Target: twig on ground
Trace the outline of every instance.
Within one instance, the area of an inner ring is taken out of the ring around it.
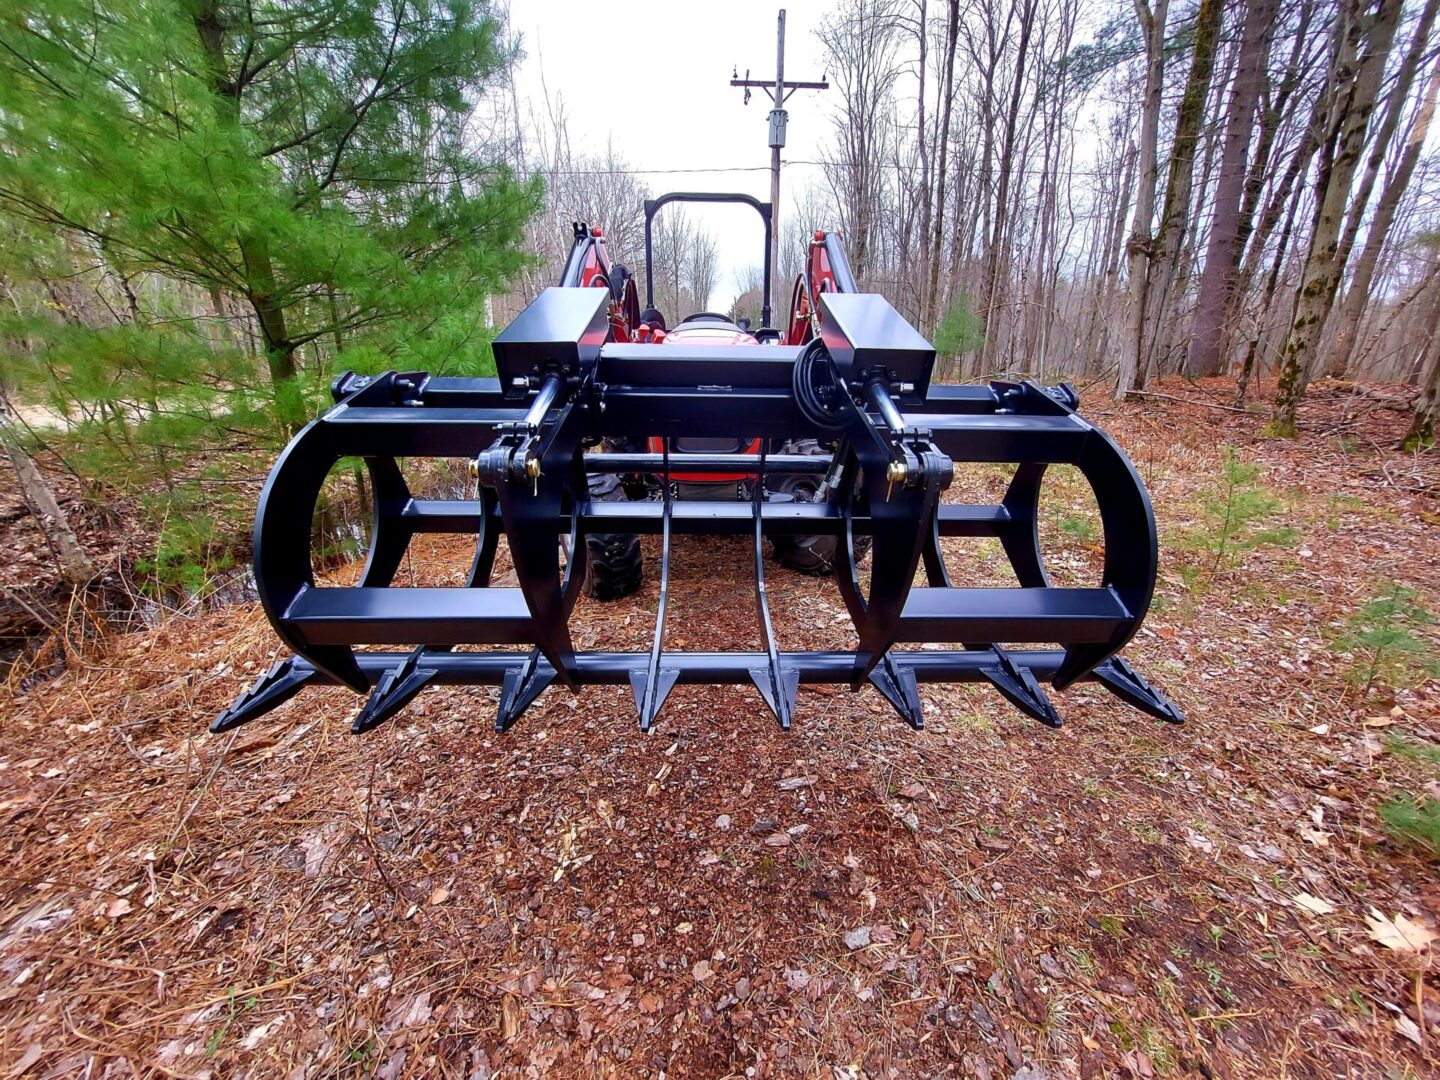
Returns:
[[[1131,396],[1152,399],[1169,401],[1189,405],[1193,405],[1247,415],[1253,415],[1248,409],[1226,404],[1176,396],[1150,391],[1132,390],[1127,392],[1127,397]]]

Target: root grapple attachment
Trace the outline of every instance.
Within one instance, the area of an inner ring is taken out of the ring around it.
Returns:
[[[580,226],[561,287],[546,289],[493,342],[497,378],[450,378],[412,372],[338,378],[334,407],[301,431],[279,457],[260,498],[254,542],[255,577],[265,612],[293,655],[277,664],[212,724],[224,731],[262,715],[310,684],[342,684],[368,696],[352,727],[366,732],[391,717],[430,684],[499,686],[498,731],[507,730],[551,683],[629,685],[643,730],[652,728],[675,684],[753,684],[781,727],[791,726],[799,684],[872,685],[913,728],[923,727],[920,683],[984,682],[1047,727],[1062,723],[1042,684],[1061,690],[1088,678],[1152,717],[1179,723],[1177,709],[1117,654],[1137,631],[1149,605],[1157,570],[1156,524],[1142,480],[1111,438],[1079,417],[1074,390],[1019,381],[972,386],[930,385],[935,351],[882,297],[857,292],[835,234],[816,234],[807,273],[797,282],[789,332],[757,331],[702,312],[666,332],[654,305],[642,316],[629,272],[607,261],[599,231]],[[762,649],[743,652],[690,652],[665,649],[671,542],[676,535],[737,535],[753,540],[753,582],[735,590],[753,596]],[[659,594],[652,645],[646,652],[578,651],[568,627],[595,536],[659,535]],[[766,594],[765,538],[775,543],[824,540],[857,641],[853,651],[779,651]],[[1048,465],[1073,464],[1094,489],[1106,547],[1101,582],[1094,588],[1053,588],[1042,563],[1037,528],[1040,485]],[[374,518],[368,562],[354,587],[317,586],[311,562],[312,516],[325,476],[344,457],[364,458],[371,482]],[[474,536],[475,556],[463,588],[391,587],[411,539],[420,532]],[[942,557],[941,537],[998,537],[1015,574],[1015,588],[972,588],[954,583]],[[437,501],[413,496],[396,460],[423,457],[469,459],[475,498]],[[998,506],[943,502],[955,461],[1015,464],[1008,490]],[[492,585],[492,570],[502,532],[514,566],[515,587]],[[595,498],[597,477],[625,477],[634,498]],[[777,493],[800,476],[813,478],[803,496]],[[868,543],[868,584],[859,564]]]

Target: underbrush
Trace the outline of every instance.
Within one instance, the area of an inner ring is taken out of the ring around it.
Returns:
[[[1190,590],[1205,591],[1221,573],[1238,568],[1248,554],[1264,547],[1288,546],[1294,544],[1300,535],[1299,529],[1289,523],[1295,508],[1280,492],[1259,482],[1262,465],[1244,460],[1236,446],[1222,447],[1221,471],[1203,498],[1198,522],[1181,533],[1179,548],[1198,556],[1180,567],[1180,572]]]
[[[1384,802],[1379,808],[1378,813],[1387,830],[1398,840],[1421,846],[1433,858],[1440,859],[1440,800],[1427,796],[1420,800],[1407,794]]]

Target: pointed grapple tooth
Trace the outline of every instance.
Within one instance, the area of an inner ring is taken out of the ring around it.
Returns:
[[[501,695],[496,724],[497,733],[506,733],[538,697],[556,678],[556,670],[548,664],[541,662],[538,650],[532,650],[527,656],[525,662],[507,671],[502,684]]]
[[[222,733],[240,726],[270,711],[291,698],[318,675],[312,667],[298,667],[294,657],[276,663],[212,722],[209,729],[210,733]]]
[[[646,693],[649,683],[649,673],[642,669],[632,669],[628,675],[642,731],[646,732],[650,731],[669,693],[676,683],[679,675],[678,669],[671,667],[661,667],[658,671],[653,693],[647,704]]]
[[[1048,727],[1057,729],[1062,726],[1062,719],[1030,669],[1016,664],[1009,654],[999,646],[991,646],[996,658],[996,664],[982,667],[982,672],[986,679],[1020,710]]]
[[[776,674],[769,666],[749,668],[749,675],[782,729],[788,731],[791,727],[799,677],[799,671],[792,667],[781,667]]]
[[[399,666],[386,672],[377,683],[353,722],[352,733],[362,734],[372,730],[404,708],[437,674],[436,668],[419,666],[424,655],[423,648],[417,648]]]
[[[917,682],[913,669],[907,665],[897,664],[889,654],[870,672],[868,679],[895,709],[900,716],[915,730],[923,729],[923,706],[919,697]]]
[[[1138,710],[1168,723],[1184,724],[1183,714],[1164,694],[1149,683],[1122,657],[1116,656],[1094,669],[1092,677],[1117,697]]]

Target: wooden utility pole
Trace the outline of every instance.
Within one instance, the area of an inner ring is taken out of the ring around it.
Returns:
[[[788,113],[784,106],[790,94],[799,89],[825,90],[829,88],[828,80],[812,81],[785,81],[784,73],[785,33],[786,13],[782,8],[778,14],[776,75],[774,81],[752,80],[747,69],[746,78],[738,78],[738,68],[731,80],[731,85],[745,88],[744,103],[749,104],[751,88],[759,88],[765,91],[772,101],[773,107],[769,114],[769,143],[771,150],[771,269],[772,279],[770,293],[778,302],[779,290],[775,287],[780,271],[779,257],[780,229],[779,205],[781,161],[781,149],[785,146]]]

